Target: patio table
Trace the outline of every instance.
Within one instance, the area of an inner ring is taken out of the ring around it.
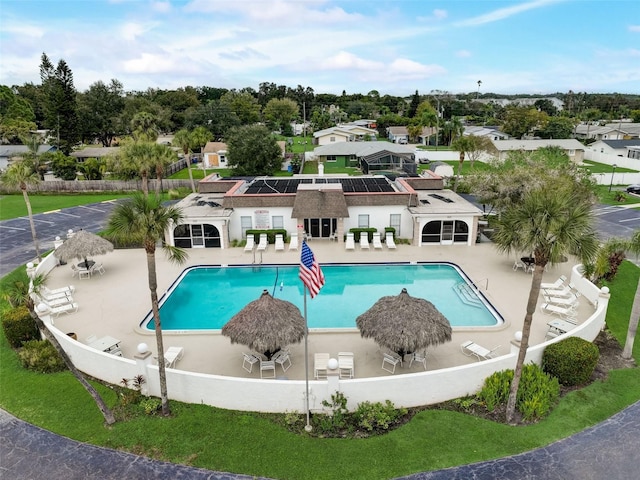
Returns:
[[[104,336],[90,343],[89,346],[98,350],[105,352],[109,352],[120,345],[121,340],[115,338],[110,336]]]

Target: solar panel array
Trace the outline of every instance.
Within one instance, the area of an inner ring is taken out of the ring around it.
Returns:
[[[315,178],[315,184],[330,184],[340,183],[344,192],[361,192],[365,193],[374,192],[393,192],[395,191],[386,178]],[[314,183],[314,179],[307,178],[305,179],[259,179],[252,182],[244,193],[247,194],[273,194],[296,193],[298,185],[302,183],[307,184]]]

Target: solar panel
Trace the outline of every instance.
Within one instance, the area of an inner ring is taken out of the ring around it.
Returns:
[[[442,196],[438,194],[430,194],[428,195],[432,197],[447,203],[454,203],[454,201],[448,198]]]

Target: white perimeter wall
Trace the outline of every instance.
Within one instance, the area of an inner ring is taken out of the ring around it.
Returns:
[[[362,401],[379,402],[390,400],[398,407],[410,407],[437,403],[475,393],[480,390],[485,378],[494,372],[514,368],[517,356],[517,347],[512,345],[511,353],[491,360],[439,370],[393,376],[341,380],[334,376],[318,381],[310,381],[310,409],[317,411],[322,409],[321,401],[329,399],[335,391],[341,391],[348,398],[350,407],[355,409]],[[171,369],[167,369],[168,394],[171,399],[192,403],[201,403],[230,410],[273,412],[305,411],[305,382],[296,380],[263,380],[203,374]],[[151,354],[138,355],[135,359],[127,359],[97,351],[71,338],[56,328],[50,317],[42,316],[45,322],[79,369],[90,375],[113,384],[119,384],[123,378],[132,378],[140,373],[146,380],[143,393],[160,397],[158,367],[152,364]],[[592,316],[569,333],[546,342],[529,348],[526,361],[540,364],[543,351],[546,346],[570,335],[593,341],[604,326],[609,297],[606,287],[601,291],[581,276],[578,265],[572,270],[571,281],[586,299],[597,304]],[[46,262],[40,266],[46,271]]]

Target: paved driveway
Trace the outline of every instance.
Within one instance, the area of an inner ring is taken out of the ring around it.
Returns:
[[[69,229],[77,230],[84,229],[95,233],[105,228],[109,215],[117,203],[117,200],[75,207],[34,215],[36,233],[39,240],[41,253],[51,249],[56,236],[64,237]],[[31,261],[36,257],[28,218],[27,216],[0,222],[0,276],[6,275],[19,266]]]

